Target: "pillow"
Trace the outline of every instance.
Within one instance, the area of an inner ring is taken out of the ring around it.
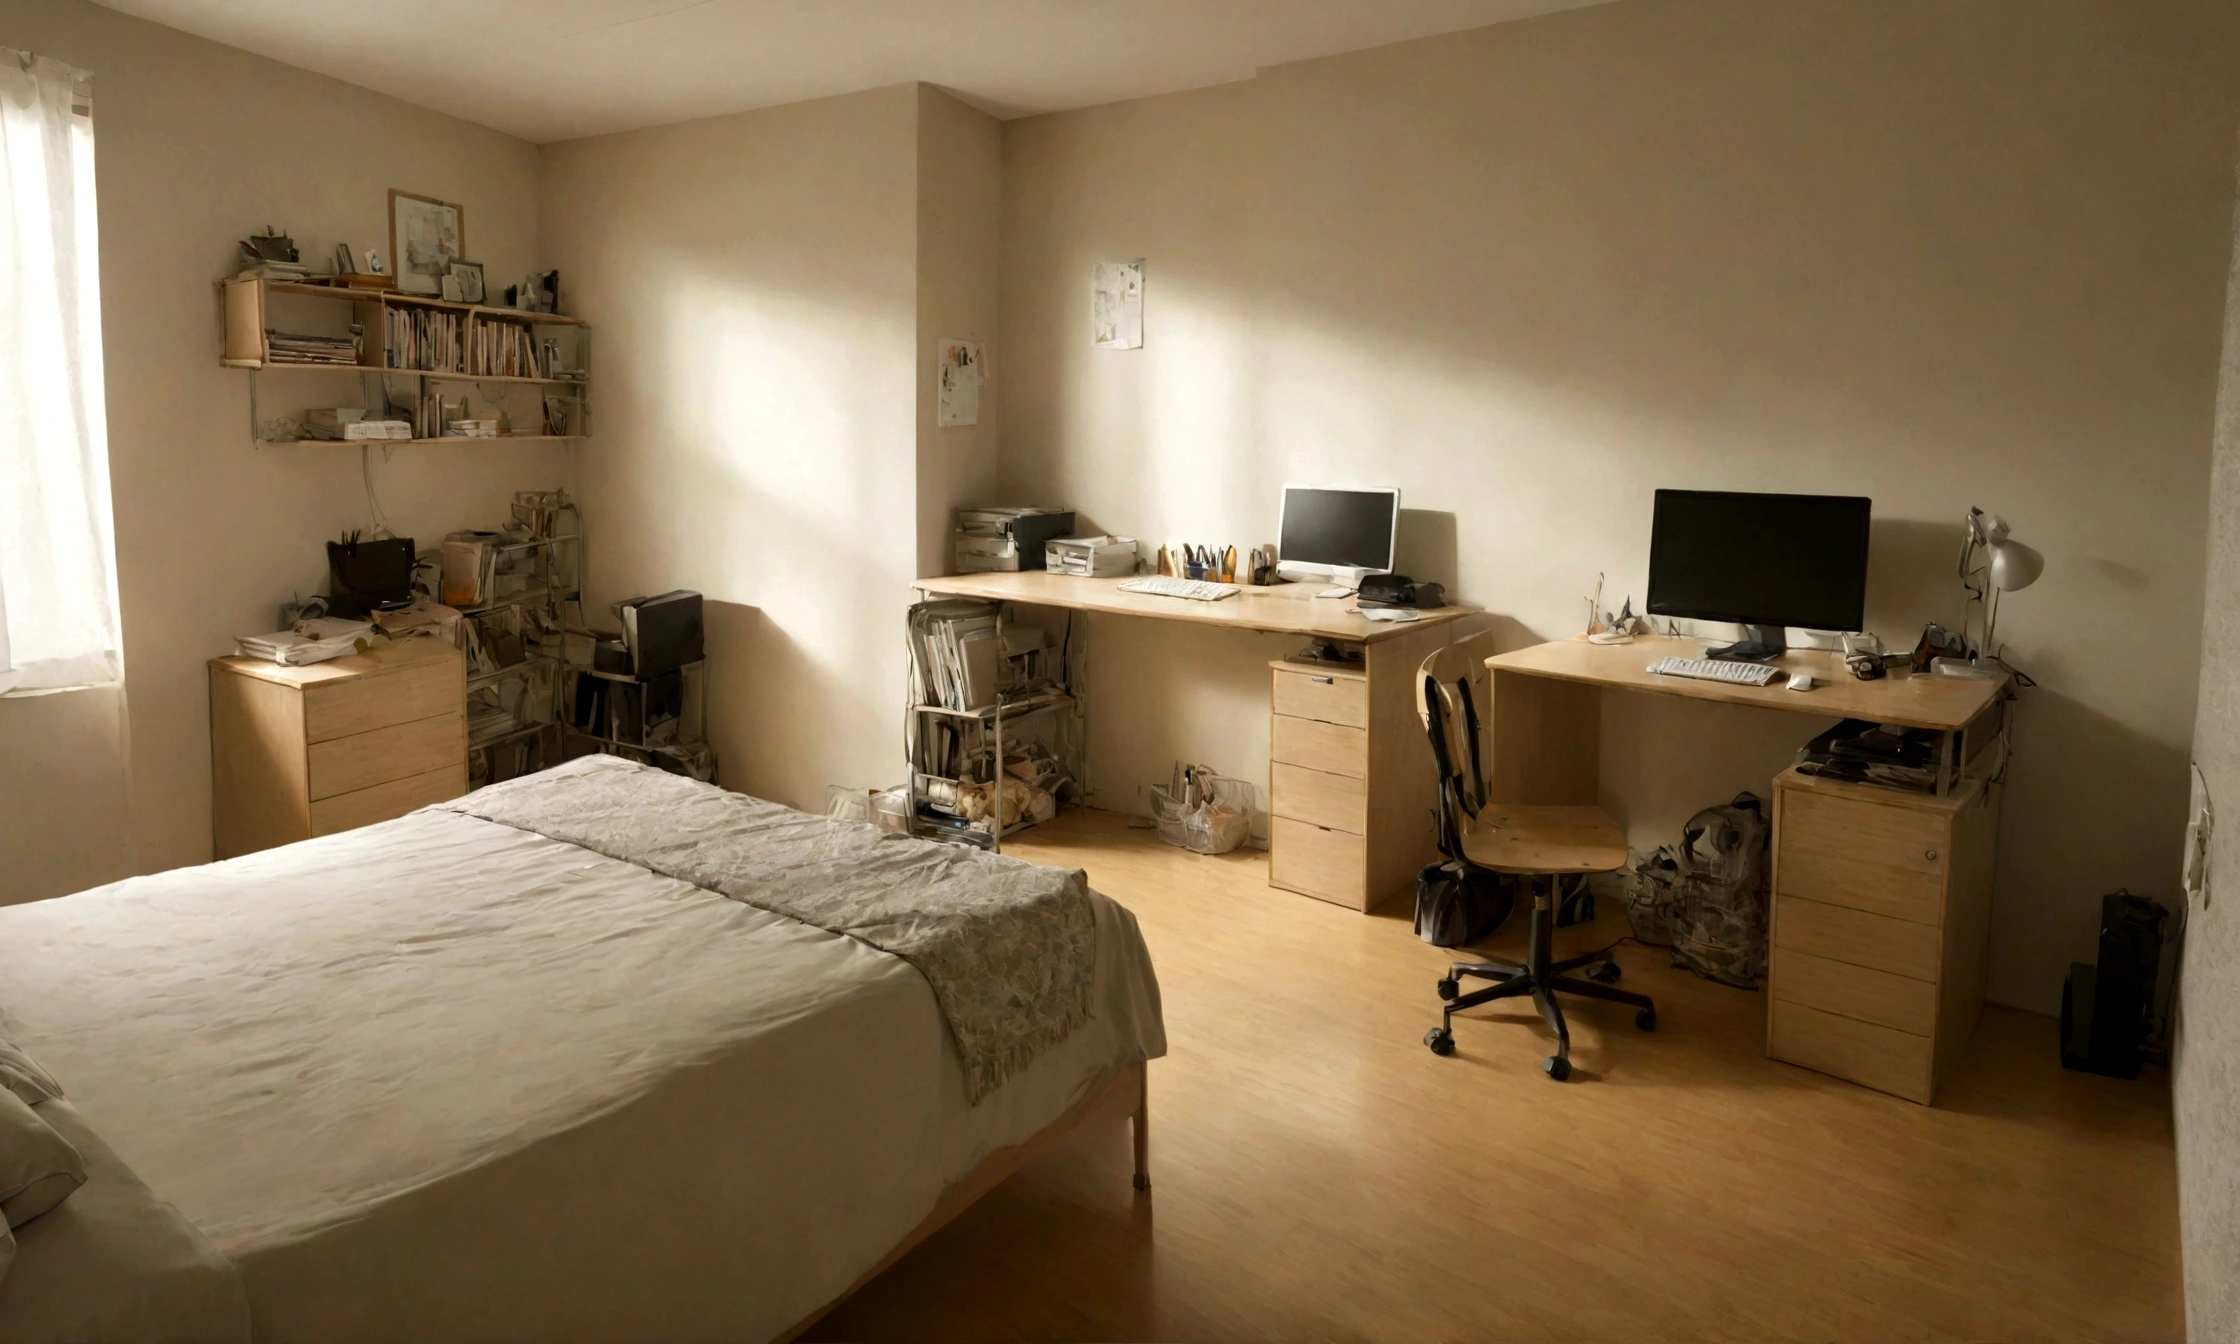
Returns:
[[[31,1105],[61,1097],[62,1091],[49,1074],[26,1054],[6,1039],[0,1037],[0,1086]]]
[[[9,1228],[18,1227],[56,1207],[87,1179],[83,1156],[29,1105],[11,1092],[0,1089],[0,1214]]]
[[[0,1281],[4,1281],[15,1254],[16,1243],[11,1230],[7,1226],[4,1220],[0,1220]]]

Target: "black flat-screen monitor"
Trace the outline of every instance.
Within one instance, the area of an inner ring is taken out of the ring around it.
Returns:
[[[1780,653],[1782,627],[1849,632],[1863,628],[1871,507],[1866,497],[1674,490],[1656,491],[1646,609],[1650,614],[1751,625],[1755,641]],[[1737,647],[1733,656],[1772,656]]]

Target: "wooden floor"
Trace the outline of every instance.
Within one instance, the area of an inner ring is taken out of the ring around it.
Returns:
[[[1621,948],[1626,985],[1657,996],[1659,1030],[1640,1034],[1619,1005],[1569,1002],[1575,1081],[1553,1084],[1537,1068],[1553,1039],[1530,1009],[1495,1004],[1457,1019],[1458,1055],[1435,1058],[1419,1039],[1438,1020],[1433,985],[1448,956],[1418,941],[1398,904],[1369,917],[1266,887],[1263,853],[1203,858],[1169,848],[1110,814],[1074,813],[1013,843],[1013,854],[1074,867],[1137,914],[1161,977],[1171,1054],[1151,1065],[1153,1194],[1132,1194],[1125,1126],[1088,1131],[1022,1171],[820,1323],[810,1338],[880,1340],[1639,1340],[2178,1340],[2183,1334],[2172,1135],[2166,1074],[2125,1083],[2060,1070],[2052,1020],[1991,1008],[1941,1105],[1930,1110],[1764,1058],[1762,998],[1668,969],[1662,950]],[[1558,952],[1588,950],[1623,934],[1622,915],[1607,909],[1599,925],[1561,931]],[[1518,918],[1489,947],[1518,942]]]

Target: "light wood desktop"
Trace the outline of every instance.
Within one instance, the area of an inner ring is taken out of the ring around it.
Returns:
[[[1317,599],[1315,583],[1244,589],[1234,597],[1211,602],[1127,592],[1114,580],[1034,572],[976,574],[922,579],[915,586],[930,595],[966,597],[1162,620],[1363,645],[1364,662],[1351,665],[1277,661],[1270,663],[1270,884],[1364,911],[1412,887],[1415,874],[1435,853],[1436,779],[1428,744],[1416,715],[1412,675],[1427,655],[1448,642],[1454,621],[1477,613],[1473,608],[1453,606],[1421,612],[1414,622],[1376,622],[1350,611],[1352,599]]]
[[[1922,675],[1858,681],[1830,651],[1793,651],[1774,665],[1816,678],[1813,691],[1761,688],[1647,673],[1646,666],[1664,656],[1701,657],[1704,640],[1648,636],[1620,646],[1563,640],[1492,657],[1492,796],[1506,804],[1594,804],[1599,795],[1600,695],[1606,687],[1832,718],[1857,718],[1941,731],[1949,785],[1938,796],[1785,772],[1774,783],[1771,953],[1767,980],[1768,1054],[1927,1104],[1960,1055],[1981,1007],[1997,814],[1992,774],[2003,757],[2005,678],[1983,680]]]

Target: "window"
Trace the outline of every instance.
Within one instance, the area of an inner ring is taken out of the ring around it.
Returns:
[[[122,672],[105,420],[90,77],[50,58],[0,48],[0,693],[115,682]]]

